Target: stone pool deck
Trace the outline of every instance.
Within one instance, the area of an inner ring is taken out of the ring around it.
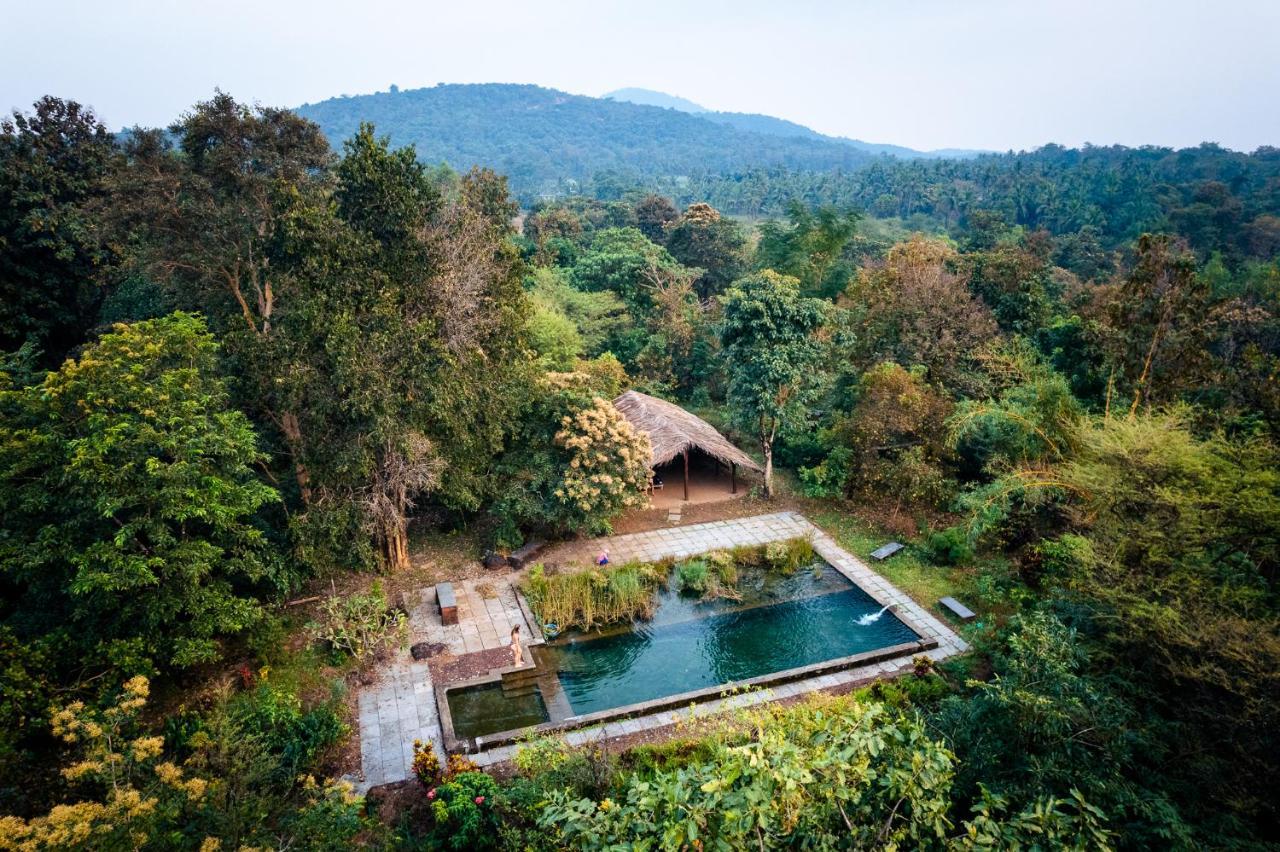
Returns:
[[[411,777],[414,739],[433,742],[443,764],[442,733],[431,672],[427,661],[414,661],[407,651],[397,651],[394,661],[379,673],[378,682],[361,690],[357,698],[361,755],[361,778],[352,779],[360,791]],[[457,600],[458,624],[446,626],[441,623],[434,586],[420,590],[408,600],[410,645],[422,642],[444,644],[454,656],[509,646],[511,628],[519,624],[523,637],[539,636],[522,610],[510,575],[453,583]]]
[[[817,554],[884,606],[892,605],[896,614],[923,638],[938,644],[923,654],[937,661],[965,651],[969,646],[942,621],[885,580],[797,512],[777,513],[645,532],[559,546],[546,555],[546,561],[587,564],[605,546],[613,563],[687,557],[712,550],[805,537],[810,538]],[[379,682],[361,691],[358,699],[363,778],[355,779],[359,790],[410,778],[413,739],[432,740],[439,751],[442,733],[431,675],[427,662],[414,662],[405,651],[385,670]],[[539,637],[520,603],[514,587],[518,574],[454,584],[458,599],[458,625],[441,625],[433,588],[420,590],[410,607],[411,642],[445,643],[454,655],[507,646],[511,628],[518,624],[524,637]],[[911,657],[857,667],[700,703],[696,707],[669,710],[570,731],[561,735],[572,745],[662,728],[682,719],[892,676],[912,668]],[[483,767],[511,759],[518,746],[498,746],[470,756]]]

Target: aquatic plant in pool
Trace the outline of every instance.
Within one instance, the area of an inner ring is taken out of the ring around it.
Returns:
[[[670,563],[628,563],[623,565],[568,574],[547,575],[542,566],[535,566],[522,588],[527,601],[541,624],[554,623],[560,632],[575,627],[583,629],[650,616],[654,603],[653,592],[666,581]]]
[[[540,624],[554,624],[557,631],[593,628],[652,616],[655,604],[654,592],[668,583],[674,564],[676,579],[682,588],[708,598],[724,597],[735,598],[740,569],[750,569],[789,574],[815,561],[812,543],[807,538],[796,538],[762,545],[746,545],[712,552],[677,564],[672,558],[650,563],[635,562],[567,574],[548,575],[542,565],[535,566],[521,588]]]

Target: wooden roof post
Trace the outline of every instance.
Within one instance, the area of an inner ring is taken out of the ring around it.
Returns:
[[[688,449],[686,448],[683,452],[684,468],[684,501],[688,503],[689,497],[689,458]]]

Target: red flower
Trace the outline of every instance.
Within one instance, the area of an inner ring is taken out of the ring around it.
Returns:
[[[475,799],[475,803],[480,806],[485,800],[485,796],[477,796]]]

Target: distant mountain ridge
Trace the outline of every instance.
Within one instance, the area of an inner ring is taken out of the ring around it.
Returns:
[[[707,113],[711,111],[694,102],[684,98],[652,90],[640,88],[624,88],[602,95],[603,99],[622,101],[636,104],[673,109],[694,114]]]
[[[907,159],[967,158],[988,152],[968,149],[942,149],[931,151],[921,151],[902,146],[825,135],[798,123],[764,114],[713,111],[686,99],[653,90],[638,88],[625,88],[604,94],[602,98],[685,111],[705,119],[751,132],[784,137],[802,138],[846,144],[872,154],[882,154]]]
[[[442,84],[433,87],[336,98],[298,107],[295,112],[317,123],[336,148],[355,133],[363,120],[373,122],[379,134],[389,135],[395,145],[414,144],[424,162],[445,162],[462,171],[477,163],[507,174],[514,192],[523,199],[571,192],[602,175],[614,175],[623,185],[660,179],[680,181],[694,175],[729,174],[760,168],[824,171],[860,169],[885,153],[818,134],[799,125],[768,117],[726,113],[698,113],[613,99],[591,98],[531,85],[503,84]]]

